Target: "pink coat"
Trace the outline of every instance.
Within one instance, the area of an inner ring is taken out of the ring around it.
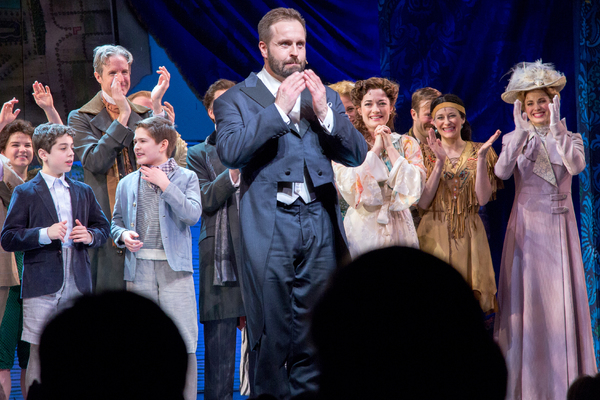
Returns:
[[[505,356],[509,374],[507,399],[565,399],[569,385],[581,374],[595,375],[597,371],[593,343],[586,285],[578,231],[571,194],[572,176],[581,172],[586,167],[582,135],[564,130],[557,134],[547,133],[546,148],[557,182],[557,187],[533,173],[538,152],[542,150],[542,140],[535,132],[522,135],[515,131],[503,136],[503,147],[495,168],[496,175],[504,180],[514,174],[515,198],[505,237],[499,281],[498,298],[500,310],[496,317],[495,337]]]

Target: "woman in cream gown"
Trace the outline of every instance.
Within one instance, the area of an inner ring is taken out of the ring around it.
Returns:
[[[418,239],[409,207],[419,201],[426,174],[419,144],[414,138],[393,132],[394,105],[398,95],[398,85],[384,78],[372,78],[357,82],[352,92],[352,101],[357,106],[355,126],[364,136],[370,148],[365,161],[361,166],[350,168],[334,163],[334,168],[338,189],[350,206],[344,220],[344,225],[351,255],[354,259],[359,255],[374,249],[396,245],[408,246],[418,248]]]

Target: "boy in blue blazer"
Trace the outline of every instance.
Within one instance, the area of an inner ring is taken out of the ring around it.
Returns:
[[[88,248],[101,246],[109,236],[109,225],[90,187],[83,183],[71,180],[64,175],[71,170],[74,157],[73,146],[74,130],[62,125],[48,123],[36,127],[32,138],[36,154],[43,166],[35,178],[15,188],[1,235],[1,245],[8,252],[24,251],[24,264],[22,284],[23,310],[23,329],[22,340],[31,343],[30,355],[26,378],[26,388],[39,377],[39,340],[44,326],[53,315],[70,305],[73,299],[83,294],[90,293],[92,284]]]
[[[172,318],[179,329],[186,345],[188,356],[188,369],[184,399],[197,399],[197,363],[195,355],[198,335],[196,296],[193,278],[192,247],[190,226],[197,223],[202,213],[199,184],[196,174],[177,165],[173,158],[169,158],[175,147],[178,133],[169,121],[160,117],[152,117],[137,122],[134,139],[134,150],[137,162],[141,167],[121,180],[117,187],[110,235],[117,246],[126,248],[124,277],[127,289],[152,299]]]

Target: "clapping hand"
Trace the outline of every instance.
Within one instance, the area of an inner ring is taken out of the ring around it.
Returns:
[[[312,97],[313,103],[313,109],[315,113],[321,122],[323,122],[327,116],[328,108],[326,93],[326,90],[322,82],[318,76],[311,70],[309,69],[304,71],[304,78],[306,85],[310,92]]]
[[[53,97],[50,90],[49,86],[44,86],[36,80],[33,84],[33,96],[36,103],[45,113],[49,122],[57,124],[63,124],[62,120],[60,116],[56,110],[53,103]]]
[[[304,76],[305,72],[295,72],[287,77],[281,84],[276,95],[275,103],[287,116],[292,110],[298,97],[306,87],[306,84]]]
[[[151,93],[151,98],[153,106],[154,113],[158,114],[163,110],[161,105],[163,97],[169,87],[170,83],[170,74],[167,69],[163,65],[156,71],[160,76],[157,85],[153,89]]]
[[[35,101],[37,105],[45,111],[54,108],[52,95],[49,86],[44,86],[36,80],[33,84],[33,96]]]
[[[4,103],[0,112],[0,129],[1,129],[8,124],[14,121],[20,112],[20,108],[13,111],[14,105],[19,101],[15,98],[14,98]]]
[[[174,108],[170,103],[165,101],[163,107],[163,108],[165,111],[169,120],[174,124],[175,122],[175,115]]]
[[[444,163],[447,157],[447,154],[441,143],[441,140],[436,137],[435,132],[431,127],[428,132],[427,143],[435,155],[437,159],[442,163]]]
[[[553,102],[549,104],[550,118],[550,125],[557,125],[560,121],[560,100],[558,96],[559,95],[555,95]]]
[[[488,151],[491,147],[494,142],[499,138],[501,134],[501,130],[497,130],[480,148],[478,152],[478,159],[485,159]]]
[[[555,95],[553,102],[549,104],[550,116],[550,131],[554,137],[567,130],[566,126],[566,122],[563,118],[562,122],[560,119],[560,99],[558,95]]]
[[[69,237],[74,242],[79,243],[90,244],[93,239],[90,233],[85,226],[82,225],[80,221],[77,219],[75,220],[76,226],[74,226]]]

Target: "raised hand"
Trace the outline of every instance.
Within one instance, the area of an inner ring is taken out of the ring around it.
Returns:
[[[35,101],[38,106],[44,110],[50,109],[54,108],[53,99],[49,86],[44,86],[36,80],[33,84],[33,96]]]
[[[427,142],[428,145],[431,149],[435,155],[437,159],[442,163],[444,163],[447,157],[447,154],[441,143],[440,139],[437,138],[433,129],[434,128],[430,128],[428,133]]]
[[[36,80],[33,84],[33,96],[36,103],[45,113],[49,122],[57,124],[63,124],[62,120],[60,116],[56,110],[53,104],[53,97],[50,90],[49,86],[44,86]]]
[[[58,239],[62,241],[63,242],[65,242],[64,236],[65,237],[67,231],[67,227],[66,226],[67,222],[66,220],[54,224],[48,228],[47,232],[48,236],[51,240],[55,240]]]
[[[558,95],[555,95],[553,102],[549,104],[550,116],[550,125],[557,125],[560,121],[560,99]]]
[[[318,118],[322,121],[324,121],[327,115],[328,109],[326,93],[326,90],[321,80],[312,70],[309,69],[304,71],[304,78],[306,85],[310,92],[312,97],[313,103],[313,109]]]
[[[136,239],[140,236],[136,232],[129,230],[122,232],[120,239],[125,245],[128,250],[134,253],[140,250],[144,243]]]
[[[75,220],[76,226],[72,230],[69,239],[73,239],[73,242],[88,244],[92,242],[93,238],[85,226],[82,225],[80,221],[77,219]]]
[[[19,101],[15,98],[14,98],[4,103],[0,112],[0,129],[1,129],[8,124],[14,121],[20,112],[20,108],[13,111],[14,105]]]
[[[501,134],[501,130],[497,130],[481,147],[478,152],[478,159],[485,159],[486,156],[488,151],[494,142],[499,138]]]
[[[169,120],[174,124],[175,122],[175,116],[174,107],[169,103],[165,101],[163,107],[163,108],[165,111]]]
[[[123,79],[122,75],[118,73],[115,76],[111,85],[111,96],[119,109],[119,115],[118,120],[122,125],[127,126],[128,119],[131,113],[131,109],[129,104],[126,98],[122,88],[121,83]]]
[[[153,89],[151,93],[151,97],[153,108],[155,114],[159,114],[162,110],[162,99],[168,88],[170,84],[170,74],[167,69],[163,65],[156,71],[159,75],[159,79],[157,85]]]
[[[304,76],[305,72],[295,72],[286,78],[281,84],[277,92],[275,104],[281,108],[283,112],[287,115],[292,111],[298,97],[306,87]]]
[[[374,132],[375,139],[372,149],[371,147],[371,151],[375,153],[378,157],[381,157],[381,154],[384,149],[384,144],[382,136],[380,133],[376,133]]]
[[[141,178],[144,180],[149,182],[161,188],[162,191],[164,192],[170,183],[170,181],[165,172],[158,168],[152,168],[145,166],[141,166],[140,170],[142,174]]]
[[[381,136],[382,140],[383,147],[387,149],[390,146],[392,146],[391,130],[390,129],[387,125],[380,125],[375,128],[374,134],[377,135]]]
[[[514,104],[513,113],[514,120],[515,124],[515,129],[518,130],[525,131],[529,130],[529,126],[526,113],[521,111],[522,109],[522,103],[517,99]]]

